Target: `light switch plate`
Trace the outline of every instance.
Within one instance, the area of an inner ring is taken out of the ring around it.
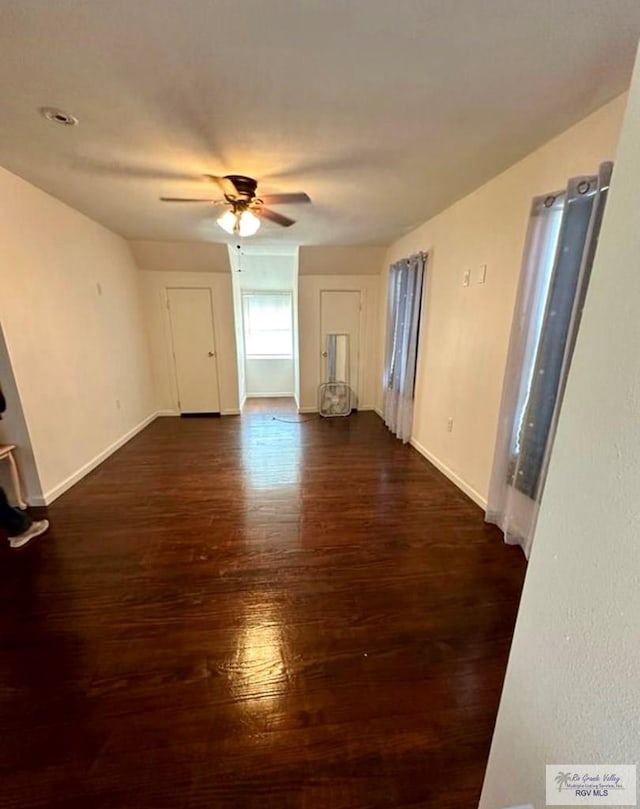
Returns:
[[[483,284],[486,282],[487,264],[482,264],[479,269],[478,276],[478,284]],[[521,809],[520,807],[516,807],[513,809]]]
[[[470,285],[471,271],[472,270],[468,269],[464,271],[463,280],[463,285],[464,287],[468,287]]]

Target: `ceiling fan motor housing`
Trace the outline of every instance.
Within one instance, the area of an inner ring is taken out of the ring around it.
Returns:
[[[255,179],[241,175],[226,175],[225,178],[233,183],[239,195],[249,200],[256,196],[257,182]]]

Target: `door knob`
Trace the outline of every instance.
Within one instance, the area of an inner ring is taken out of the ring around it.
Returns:
[[[208,354],[209,357],[216,357],[215,352],[211,351],[209,351]]]
[[[322,357],[326,357],[325,358],[328,356],[328,352],[324,351],[322,353]]]

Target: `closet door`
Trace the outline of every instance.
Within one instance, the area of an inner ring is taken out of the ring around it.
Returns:
[[[359,379],[361,300],[361,294],[359,290],[321,290],[321,329],[320,342],[323,359],[322,366],[322,382],[326,382],[328,378],[328,373],[326,352],[327,334],[345,334],[349,336],[349,380],[337,380],[347,382],[356,395],[356,402],[359,391]]]
[[[182,414],[199,413],[220,413],[218,377],[212,303],[210,290],[203,288],[168,288],[167,299],[171,328],[172,347],[179,401],[179,409]]]

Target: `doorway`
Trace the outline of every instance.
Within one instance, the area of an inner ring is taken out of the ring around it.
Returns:
[[[25,485],[27,498],[31,505],[44,505],[44,497],[41,483],[34,455],[30,433],[14,374],[8,347],[0,324],[0,377],[7,408],[0,421],[0,445],[16,445],[14,454],[18,465],[21,482]],[[8,464],[3,461],[0,465],[0,483],[9,493],[14,493],[14,484],[9,474]]]
[[[202,414],[220,414],[220,402],[212,300],[210,290],[206,288],[167,288],[167,294],[173,359],[178,398],[178,407],[181,415]]]
[[[322,357],[322,382],[328,382],[329,374],[327,350],[327,335],[332,334],[349,335],[349,380],[342,380],[348,383],[354,394],[354,400],[357,404],[360,390],[360,334],[361,292],[357,290],[322,290],[320,303],[321,317],[321,332],[320,336]]]

